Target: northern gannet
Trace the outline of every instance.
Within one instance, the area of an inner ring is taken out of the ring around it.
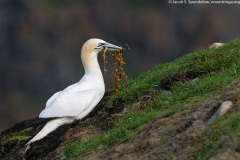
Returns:
[[[103,50],[111,50],[122,49],[121,47],[108,43],[100,39],[94,39],[87,40],[84,44],[81,51],[81,58],[85,73],[79,82],[69,86],[62,91],[57,92],[51,97],[47,101],[45,109],[40,113],[39,118],[54,118],[46,123],[46,124],[39,133],[32,138],[26,145],[26,149],[25,152],[30,148],[30,144],[43,138],[51,132],[57,128],[62,125],[71,123],[76,120],[80,120],[89,114],[102,98],[105,92],[105,86],[104,81],[97,57],[99,52]]]

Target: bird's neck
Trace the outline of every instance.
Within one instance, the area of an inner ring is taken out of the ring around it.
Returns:
[[[93,59],[90,59],[92,60],[88,62],[90,63],[84,65],[85,75],[88,75],[96,78],[101,77],[101,78],[103,77],[102,74],[97,58],[97,57]]]

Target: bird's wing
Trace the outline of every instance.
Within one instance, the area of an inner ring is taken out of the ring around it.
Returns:
[[[57,95],[54,100],[50,100],[52,101],[50,105],[45,108],[40,114],[39,116],[40,118],[59,117],[64,117],[68,116],[73,117],[78,115],[81,113],[92,104],[97,95],[97,92],[92,89],[88,89],[90,90],[78,91],[72,91],[62,92]]]
[[[46,108],[50,107],[54,101],[60,94],[61,93],[65,91],[65,90],[68,91],[72,89],[77,87],[75,87],[76,85],[77,84],[72,84],[74,85],[71,85],[66,88],[62,91],[57,92],[49,98],[46,104]]]
[[[49,108],[47,107],[51,106],[52,102],[54,102],[54,100],[58,97],[61,92],[61,91],[58,92],[54,94],[54,95],[49,98],[46,104],[46,108]]]

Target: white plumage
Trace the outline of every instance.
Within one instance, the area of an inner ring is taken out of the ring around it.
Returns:
[[[79,82],[69,86],[62,91],[56,93],[51,97],[47,101],[45,109],[40,113],[39,118],[44,118],[59,117],[48,122],[38,134],[34,137],[26,144],[27,146],[26,151],[30,148],[30,144],[43,138],[51,132],[60,126],[64,124],[72,123],[75,119],[81,119],[88,115],[103,97],[105,90],[105,86],[103,78],[98,62],[97,57],[98,53],[104,49],[113,50],[120,49],[122,48],[108,43],[100,39],[91,39],[84,43],[81,52],[81,57],[85,72],[85,74]]]

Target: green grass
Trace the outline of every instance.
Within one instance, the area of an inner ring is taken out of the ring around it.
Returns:
[[[9,140],[10,141],[24,141],[29,139],[31,137],[29,136],[12,136],[14,137],[10,137]]]
[[[181,110],[190,108],[202,102],[208,98],[215,95],[223,90],[227,84],[231,83],[235,79],[239,77],[240,63],[240,40],[236,39],[217,49],[210,49],[194,52],[186,55],[178,59],[173,62],[157,66],[151,71],[144,73],[135,79],[132,79],[119,90],[119,93],[112,96],[106,105],[106,107],[114,107],[113,103],[115,99],[120,99],[124,102],[124,106],[128,108],[129,112],[118,122],[116,122],[113,128],[99,135],[94,136],[83,142],[75,142],[66,146],[66,158],[77,158],[86,151],[96,149],[102,146],[106,146],[107,147],[133,138],[138,132],[139,127],[150,122],[156,118],[169,116]],[[207,151],[216,148],[215,143],[211,142],[209,139],[205,139],[204,148],[196,158],[203,159],[213,155]],[[139,101],[146,94],[152,96],[155,100],[148,102],[146,110],[139,110],[133,107],[133,104]],[[239,133],[239,126],[237,122],[239,116],[235,115],[223,123],[230,123],[232,133]],[[160,90],[155,86],[158,86],[164,81],[162,80],[172,81],[171,88],[168,94]],[[225,126],[222,124],[217,124],[220,129],[222,126],[223,132]],[[218,132],[218,129],[215,130],[211,132]],[[194,74],[189,76],[189,73]]]

